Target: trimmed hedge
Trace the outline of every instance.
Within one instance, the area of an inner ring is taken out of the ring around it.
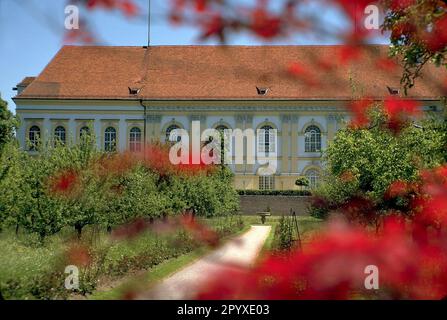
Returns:
[[[307,190],[237,190],[238,194],[241,195],[255,195],[274,196],[311,196],[311,192]]]

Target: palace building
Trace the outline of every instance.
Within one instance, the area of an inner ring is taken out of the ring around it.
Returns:
[[[379,101],[391,95],[399,95],[401,69],[381,65],[387,56],[388,46],[367,46],[360,57],[343,60],[344,48],[339,46],[179,46],[141,47],[64,46],[37,77],[27,77],[15,88],[18,93],[14,99],[21,126],[17,133],[21,146],[32,153],[36,152],[33,144],[38,138],[47,141],[55,137],[66,143],[76,143],[84,132],[93,128],[99,147],[107,151],[139,151],[145,142],[166,141],[173,129],[191,130],[192,121],[200,121],[200,128],[270,130],[277,129],[276,144],[266,135],[256,140],[257,148],[276,152],[278,161],[276,173],[271,176],[259,176],[257,164],[244,164],[230,165],[235,174],[235,184],[237,189],[294,189],[297,176],[307,176],[313,186],[317,184],[323,168],[322,152],[350,117],[347,106],[355,97],[366,96]],[[414,89],[410,90],[410,98],[418,100],[426,110],[440,110],[442,91],[434,83],[440,83],[441,75],[433,67],[428,67]]]

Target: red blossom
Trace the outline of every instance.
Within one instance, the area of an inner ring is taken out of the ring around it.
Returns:
[[[78,29],[74,29],[70,30],[65,33],[63,42],[66,43],[79,43],[90,44],[94,44],[96,41],[95,37],[86,24],[81,21],[80,22],[80,28]]]
[[[70,193],[74,189],[78,182],[78,175],[75,171],[70,169],[71,170],[63,171],[50,178],[50,189],[52,193],[57,194],[65,194]]]
[[[131,239],[136,237],[140,235],[144,232],[149,229],[149,223],[143,219],[141,219],[143,218],[137,219],[132,222],[125,225],[119,227],[112,232],[112,237],[115,239]]]
[[[279,36],[281,32],[281,19],[270,14],[262,7],[257,7],[259,8],[254,9],[252,13],[250,28],[255,34],[261,37],[266,39],[270,39]]]
[[[403,37],[412,37],[415,33],[417,29],[415,25],[413,23],[407,22],[402,22],[397,24],[396,24],[391,32],[391,36],[390,36],[392,40],[398,40],[402,38]]]
[[[363,53],[363,52],[360,46],[354,45],[344,45],[339,49],[338,54],[338,60],[340,64],[346,64],[360,59]]]
[[[423,37],[428,49],[433,52],[437,52],[443,50],[447,45],[447,15],[434,22],[432,31],[426,33]]]
[[[303,251],[294,251],[287,258],[271,256],[252,269],[241,269],[219,274],[203,290],[198,297],[204,299],[351,299],[360,294],[366,298],[370,293],[364,288],[365,266],[374,265],[379,268],[381,290],[377,292],[384,298],[441,299],[447,294],[446,270],[447,272],[446,254],[435,247],[415,244],[405,222],[400,219],[390,218],[385,221],[383,232],[378,236],[374,236],[365,230],[344,225],[335,224],[306,246]]]
[[[137,15],[139,11],[138,7],[133,0],[87,0],[86,5],[87,9],[91,10],[95,9],[100,8],[108,10],[112,10],[116,9],[120,11],[127,16],[132,17]]]
[[[399,66],[395,61],[389,58],[380,58],[376,60],[376,66],[380,69],[386,72],[394,72]]]
[[[415,0],[393,0],[390,5],[390,8],[395,11],[401,11],[406,9],[411,6],[415,4]]]
[[[390,97],[385,100],[384,108],[385,106],[385,111],[388,117],[388,121],[387,126],[393,133],[397,134],[404,128],[410,117],[419,115],[420,112],[419,105],[416,101],[412,100],[393,97]]]
[[[394,197],[418,190],[418,195],[411,209],[418,212],[410,219],[404,218],[402,213],[389,213],[383,220],[383,228],[376,234],[366,229],[334,221],[304,246],[303,250],[295,250],[286,256],[271,255],[252,268],[239,268],[217,274],[199,293],[198,298],[205,299],[349,299],[357,297],[367,298],[372,293],[364,288],[365,267],[371,265],[378,266],[380,277],[380,289],[374,292],[374,298],[391,299],[442,299],[447,297],[447,165],[434,170],[424,171],[421,175],[420,185],[396,180],[388,190],[389,196]],[[365,198],[350,199],[342,211],[371,211],[375,205]]]
[[[214,14],[213,16],[208,18],[202,23],[201,22],[202,33],[200,37],[201,40],[207,40],[207,39],[212,37],[216,37],[222,42],[224,42],[225,38],[224,31],[226,27],[226,23],[223,17],[219,14]]]
[[[385,193],[385,199],[390,199],[406,195],[411,189],[411,187],[408,183],[404,181],[399,180],[394,182],[393,182]]]
[[[92,262],[92,257],[88,247],[85,246],[78,243],[75,244],[69,247],[66,253],[67,264],[74,265],[78,267],[85,267],[91,264]]]
[[[374,101],[370,99],[364,98],[364,99],[352,101],[348,106],[348,107],[351,111],[353,116],[351,122],[350,121],[350,126],[354,128],[361,128],[365,127],[369,124],[368,111],[373,107],[374,103]]]
[[[196,218],[192,215],[188,214],[185,214],[180,217],[180,225],[192,234],[194,238],[201,242],[205,243],[215,248],[219,243],[219,237],[217,233],[202,223],[199,223]]]
[[[207,7],[208,0],[195,0],[196,6],[196,10],[199,12],[204,12]]]
[[[305,66],[297,62],[291,62],[287,67],[287,74],[303,82],[310,87],[319,85],[318,84],[318,82],[315,78],[312,72]]]

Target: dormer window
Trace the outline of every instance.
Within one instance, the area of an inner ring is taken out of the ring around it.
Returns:
[[[139,88],[131,87],[127,88],[129,89],[129,94],[131,95],[135,95],[140,94],[138,93],[142,90]]]
[[[389,90],[390,95],[399,95],[400,91],[398,88],[394,88],[387,86],[388,92]]]
[[[261,87],[256,87],[258,95],[263,95],[263,96],[267,95],[267,94],[269,90],[269,88]]]

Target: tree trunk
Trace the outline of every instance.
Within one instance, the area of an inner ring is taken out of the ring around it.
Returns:
[[[77,233],[77,237],[79,241],[81,238],[83,226],[79,224],[75,224],[75,229]]]

